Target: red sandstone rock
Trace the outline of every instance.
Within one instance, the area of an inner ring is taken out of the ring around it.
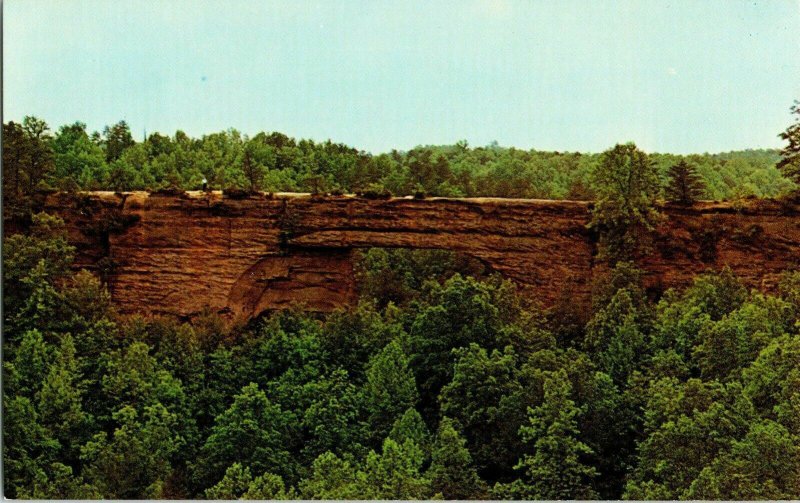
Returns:
[[[527,294],[549,306],[568,288],[579,304],[588,302],[596,248],[587,231],[590,203],[569,201],[494,199],[395,198],[390,200],[281,194],[271,198],[256,196],[233,200],[216,193],[192,192],[182,196],[97,192],[74,196],[56,193],[48,198],[44,210],[61,215],[68,224],[70,240],[78,249],[77,266],[94,269],[105,256],[112,297],[122,311],[191,316],[208,307],[242,320],[266,310],[283,308],[300,301],[310,310],[327,311],[355,300],[350,250],[363,247],[441,248],[471,254],[520,286]],[[661,227],[653,252],[639,264],[647,271],[646,285],[658,289],[686,286],[699,272],[728,266],[750,286],[771,290],[783,270],[800,268],[800,206],[767,201],[755,201],[737,210],[729,204],[702,203],[690,208],[665,207],[666,221]],[[112,218],[125,224],[105,231],[102,222]]]

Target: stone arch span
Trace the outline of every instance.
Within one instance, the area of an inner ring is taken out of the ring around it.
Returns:
[[[235,200],[218,193],[191,192],[181,195],[97,192],[74,195],[55,193],[47,197],[41,209],[61,216],[66,222],[71,243],[77,247],[76,266],[98,270],[100,261],[114,265],[107,282],[119,310],[190,317],[206,309],[229,313],[232,318],[246,318],[264,309],[280,309],[294,302],[304,302],[312,309],[326,311],[353,300],[351,251],[355,248],[386,247],[447,249],[471,255],[518,284],[527,293],[546,305],[554,303],[567,287],[576,303],[588,302],[594,267],[595,246],[586,229],[590,214],[589,202],[499,199],[394,198],[380,201],[349,196],[320,197],[298,194],[257,195]],[[800,203],[755,201],[734,207],[724,203],[701,203],[689,208],[663,207],[666,218],[658,233],[655,249],[638,264],[646,271],[645,282],[663,288],[685,286],[700,272],[728,266],[753,288],[773,289],[784,269],[800,269]],[[127,225],[101,237],[95,231],[110,212]]]

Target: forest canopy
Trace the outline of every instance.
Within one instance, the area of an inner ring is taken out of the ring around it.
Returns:
[[[343,144],[292,138],[278,132],[261,132],[250,137],[234,129],[193,138],[180,131],[171,136],[152,132],[144,141],[136,142],[124,120],[99,132],[90,132],[80,121],[51,130],[43,120],[27,116],[22,123],[8,122],[3,127],[4,192],[7,198],[21,198],[38,188],[66,190],[154,190],[169,187],[191,190],[200,189],[205,178],[211,188],[309,192],[386,190],[395,195],[420,194],[461,197],[483,196],[593,200],[596,194],[590,175],[602,159],[601,153],[553,152],[500,147],[497,143],[472,148],[464,140],[453,145],[425,146],[374,155]],[[702,182],[701,199],[727,200],[750,196],[775,197],[795,189],[794,183],[783,176],[776,166],[781,159],[780,151],[763,149],[723,153],[682,155],[651,153],[647,159],[654,165],[659,181],[659,196],[668,195],[670,169],[681,161],[692,168]]]

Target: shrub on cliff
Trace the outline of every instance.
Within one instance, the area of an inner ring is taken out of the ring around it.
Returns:
[[[222,190],[223,197],[231,199],[239,200],[248,198],[253,192],[250,190],[243,189],[232,187]]]
[[[384,188],[369,188],[362,193],[362,197],[373,200],[384,199],[389,199],[392,197],[392,193],[388,190]]]

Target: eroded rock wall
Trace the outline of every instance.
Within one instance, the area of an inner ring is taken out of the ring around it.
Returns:
[[[226,313],[233,319],[246,319],[266,310],[284,308],[298,301],[311,310],[328,311],[355,300],[351,253],[354,248],[373,247],[439,248],[471,254],[519,285],[524,292],[548,306],[567,293],[576,303],[587,304],[595,265],[595,245],[586,228],[590,213],[589,202],[498,199],[407,199],[372,200],[345,196],[324,198],[293,194],[229,199],[218,193],[191,192],[182,196],[100,192],[77,195],[54,194],[47,199],[44,210],[60,214],[68,224],[71,240],[78,248],[77,265],[93,269],[105,277],[119,310],[190,317],[206,309]],[[685,286],[698,272],[729,266],[751,286],[771,290],[783,270],[800,267],[800,206],[758,201],[738,209],[726,204],[703,203],[691,208],[667,208],[653,252],[641,262],[649,286],[656,290]]]

